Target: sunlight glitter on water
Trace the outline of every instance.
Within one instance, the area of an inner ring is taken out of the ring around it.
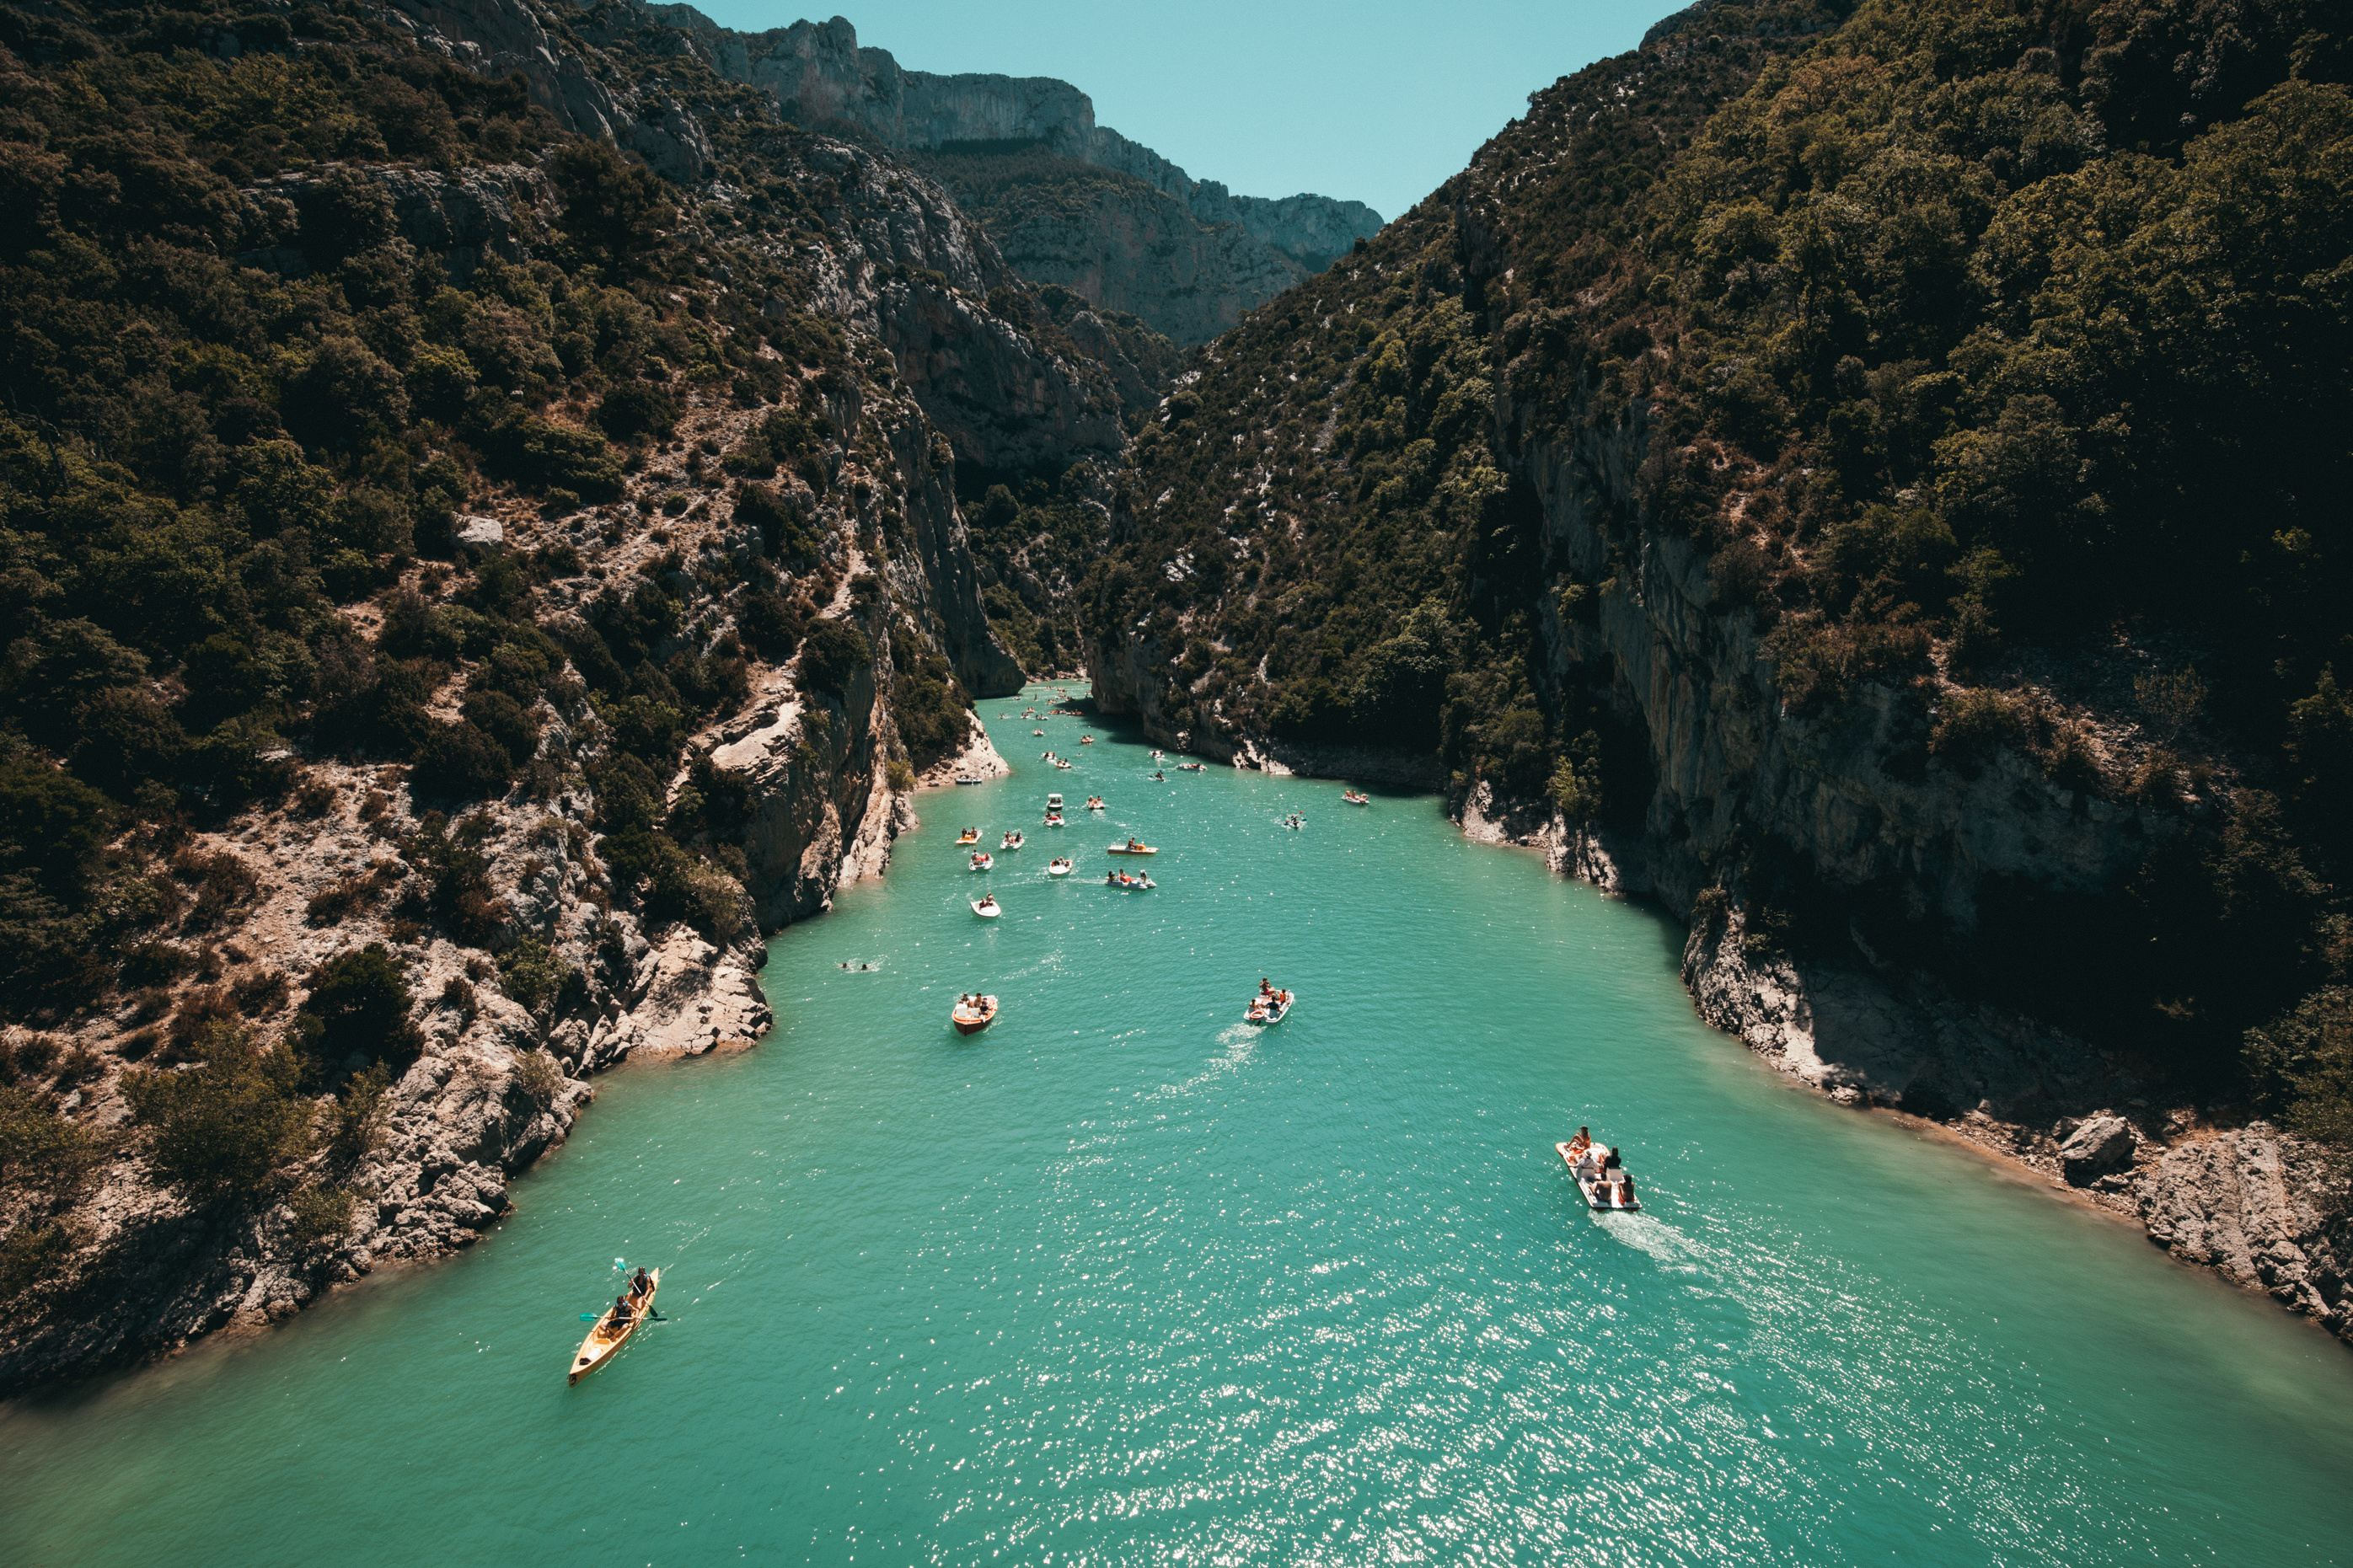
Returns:
[[[280,1331],[0,1417],[11,1538],[54,1563],[570,1563],[592,1552],[654,1563],[1519,1563],[2321,1562],[2347,1537],[2353,1381],[2345,1350],[2259,1301],[2170,1265],[2124,1227],[2059,1206],[1953,1150],[1797,1092],[1695,1019],[1674,975],[1677,934],[1651,914],[1550,877],[1533,856],[1466,845],[1427,797],[1386,795],[1343,815],[1331,784],[1215,770],[1154,782],[1145,747],[1098,722],[1051,721],[1080,767],[928,795],[885,880],[844,890],[832,915],[778,933],[765,977],[780,1028],[744,1057],[612,1074],[570,1145],[515,1185],[518,1212],[472,1256],[347,1291]],[[560,1368],[618,1255],[670,1268],[680,1307],[587,1384],[565,1390]],[[1045,790],[1112,798],[988,873],[1006,917],[975,921],[955,826],[1034,827]],[[1645,1194],[1641,1215],[1588,1214],[1551,1148],[1581,1122],[1623,1148]],[[1132,832],[1161,846],[1149,894],[1105,890],[1103,846]],[[948,1003],[974,987],[1001,995],[999,1021],[970,1038],[947,1028]],[[1240,1022],[1261,974],[1299,992],[1298,1009],[1271,1029]],[[1045,839],[1082,874],[1046,879]]]

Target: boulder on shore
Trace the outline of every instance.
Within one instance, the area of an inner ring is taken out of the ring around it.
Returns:
[[[2065,1177],[2072,1184],[2084,1185],[2131,1162],[2137,1146],[2133,1129],[2123,1118],[2111,1116],[2094,1116],[2079,1124],[2060,1147],[2059,1156]]]

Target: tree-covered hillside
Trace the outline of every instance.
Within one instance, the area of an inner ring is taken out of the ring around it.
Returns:
[[[385,1096],[427,1042],[478,1045],[499,1068],[513,1138],[566,1102],[564,1075],[612,1058],[590,1037],[644,984],[647,942],[675,928],[725,948],[830,891],[799,886],[800,845],[966,741],[966,685],[1019,679],[987,629],[959,515],[953,374],[1001,374],[1115,443],[1124,362],[1091,358],[918,174],[777,121],[764,92],[717,79],[628,6],[558,11],[488,0],[454,22],[540,38],[539,78],[457,69],[448,40],[371,5],[191,4],[0,5],[0,1382],[211,1327],[209,1299],[170,1301],[240,1258],[319,1279],[356,1225],[380,1251],[456,1246],[447,1213],[371,1215]],[[752,707],[794,729],[765,781],[712,757]],[[125,1218],[174,1202],[203,1246],[148,1255],[160,1232]],[[926,382],[899,371],[887,335],[924,331]],[[608,120],[667,161],[671,181],[604,135]],[[755,876],[746,854],[788,858],[789,875]]]
[[[2348,1084],[2340,984],[2352,952],[2337,887],[2353,849],[2337,801],[2353,794],[2347,492],[2353,319],[2353,61],[2343,9],[2306,0],[1869,0],[1862,5],[1701,5],[1659,26],[1642,48],[1544,90],[1456,179],[1363,249],[1209,347],[1137,446],[1089,628],[1103,650],[1157,649],[1166,679],[1142,700],[1167,728],[1215,747],[1253,738],[1434,751],[1454,778],[1635,827],[1651,795],[1651,752],[1603,671],[1560,671],[1551,653],[1627,594],[1651,542],[1692,541],[1708,562],[1716,615],[1744,619],[1769,655],[1785,713],[1830,722],[1868,691],[1892,691],[1925,740],[1910,768],[1970,773],[1997,752],[2022,756],[2063,789],[2154,813],[2165,847],[2098,898],[1995,893],[1967,940],[1920,921],[1914,955],[2166,1069],[2206,1074],[2205,1091],[2318,1105]],[[1639,472],[1587,476],[1612,553],[1597,572],[1546,554],[1537,473],[1638,453]],[[1810,921],[1842,945],[1852,900],[1754,841],[1736,873],[1800,942]],[[2232,1079],[2241,1033],[2306,998],[2339,1021]]]

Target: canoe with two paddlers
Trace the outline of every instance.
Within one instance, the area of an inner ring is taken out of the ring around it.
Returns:
[[[582,1343],[568,1373],[568,1384],[576,1384],[579,1380],[608,1362],[641,1323],[650,1317],[662,1270],[656,1268],[649,1274],[649,1287],[641,1301],[633,1302],[634,1311],[627,1320],[615,1321],[619,1307],[608,1308]]]

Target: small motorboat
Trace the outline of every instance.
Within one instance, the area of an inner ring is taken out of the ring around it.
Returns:
[[[1038,737],[1042,737],[1046,732],[1041,730],[1033,730],[1033,736]]]
[[[976,827],[966,827],[955,841],[959,846],[977,843],[981,834]]]
[[[1356,805],[1364,805],[1369,803],[1368,795],[1352,791],[1345,791],[1342,798],[1345,803]]]
[[[994,919],[1002,914],[1001,907],[991,893],[970,904],[976,915],[985,919]]]
[[[1114,855],[1141,856],[1157,855],[1156,847],[1145,845],[1132,837],[1124,845],[1107,847],[1107,853]]]
[[[1589,1144],[1584,1152],[1572,1153],[1573,1142],[1566,1141],[1556,1143],[1556,1148],[1581,1190],[1590,1208],[1599,1211],[1638,1212],[1641,1205],[1631,1194],[1631,1183],[1621,1166],[1613,1174],[1605,1173],[1599,1163],[1598,1144]]]
[[[1254,995],[1246,1012],[1245,1022],[1255,1025],[1271,1026],[1282,1022],[1291,1009],[1295,999],[1294,994],[1287,990],[1262,991]]]
[[[1083,745],[1091,745],[1094,743],[1092,736],[1088,735],[1082,735],[1080,743]]]
[[[1196,772],[1204,771],[1205,764],[1198,762],[1178,763],[1179,771],[1192,771]]]
[[[1024,834],[1018,830],[1008,830],[1004,834],[1000,846],[1000,851],[1020,850],[1026,841]]]
[[[1102,811],[1106,809],[1104,801],[1100,796],[1091,796],[1086,803],[1086,808],[1092,811]]]
[[[1050,814],[1058,814],[1063,809],[1064,802],[1062,795],[1059,792],[1050,793],[1046,799],[1046,809]]]
[[[1156,762],[1164,760],[1165,752],[1156,749],[1150,752],[1151,759]]]
[[[1155,888],[1156,884],[1147,876],[1132,876],[1126,873],[1114,871],[1107,874],[1104,886],[1122,890],[1142,890]]]
[[[976,872],[985,872],[993,868],[994,858],[986,852],[976,851],[971,858],[970,869]]]
[[[1058,814],[1050,815],[1044,819],[1043,826],[1050,828],[1059,828],[1066,826],[1063,817]]]
[[[607,1308],[582,1343],[569,1370],[567,1383],[570,1386],[610,1360],[640,1324],[649,1318],[662,1270],[657,1268],[649,1272],[649,1288],[642,1301],[636,1303],[634,1315],[617,1322],[617,1307]]]
[[[994,995],[979,995],[961,998],[952,1010],[951,1020],[959,1033],[968,1036],[986,1028],[992,1023],[998,1011],[998,999]]]
[[[1071,769],[1073,764],[1068,761],[1057,758],[1053,765],[1058,769],[1066,771]]]
[[[1073,868],[1073,861],[1067,858],[1059,858],[1050,861],[1047,869],[1048,875],[1054,877],[1067,877]]]
[[[961,786],[977,786],[984,782],[980,777],[969,775],[958,775],[955,781],[955,784]]]
[[[1058,761],[1051,750],[1040,753],[1040,761],[1054,762]]]

